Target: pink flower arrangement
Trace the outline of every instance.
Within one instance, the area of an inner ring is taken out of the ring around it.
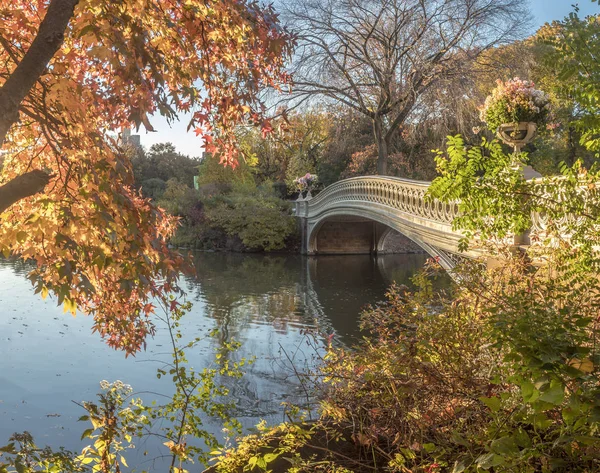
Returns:
[[[307,173],[304,176],[296,178],[294,181],[299,191],[311,190],[316,182],[318,176]]]
[[[498,79],[496,87],[486,99],[484,105],[479,108],[481,120],[487,124],[490,130],[494,131],[501,125],[505,123],[534,122],[538,125],[542,125],[546,123],[550,109],[549,98],[546,93],[535,88],[535,84],[531,81],[515,78],[504,82]]]

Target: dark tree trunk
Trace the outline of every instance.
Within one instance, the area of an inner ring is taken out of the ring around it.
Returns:
[[[74,13],[74,9],[79,0],[53,0],[49,5],[46,15],[40,25],[39,31],[25,55],[0,89],[0,144],[4,142],[5,136],[12,125],[18,120],[20,104],[37,81],[43,74],[49,62],[61,46],[64,40],[64,33]]]
[[[377,175],[387,175],[387,163],[389,151],[389,146],[382,128],[382,118],[379,116],[373,118],[373,127],[378,151],[377,168]]]
[[[18,121],[20,105],[35,84],[44,73],[48,64],[63,43],[65,31],[74,14],[74,10],[79,0],[52,0],[35,38],[27,51],[15,69],[0,88],[0,147],[4,142],[5,138],[12,125]],[[25,173],[0,186],[0,213],[4,211],[18,201],[42,191],[48,183],[51,177],[47,172],[40,170],[34,170]]]
[[[18,176],[2,186],[0,186],[0,213],[4,212],[5,210],[18,201],[42,191],[48,183],[51,177],[49,174],[41,170],[34,170]]]

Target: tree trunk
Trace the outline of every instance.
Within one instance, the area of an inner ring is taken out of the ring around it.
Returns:
[[[11,127],[19,118],[19,106],[36,82],[43,74],[49,62],[61,46],[64,40],[64,33],[74,13],[74,9],[79,0],[52,0],[45,16],[39,27],[38,33],[24,56],[15,69],[0,88],[0,146],[4,141],[5,137]]]
[[[378,116],[373,119],[373,128],[378,150],[377,171],[377,175],[387,175],[388,144],[385,138],[385,134],[382,129],[382,118]]]

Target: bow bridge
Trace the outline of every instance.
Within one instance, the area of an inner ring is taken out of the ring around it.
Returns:
[[[310,255],[332,254],[386,253],[403,246],[408,252],[420,249],[439,259],[440,264],[447,270],[451,270],[461,256],[475,257],[480,255],[474,252],[459,255],[458,246],[461,234],[452,229],[452,222],[458,211],[458,205],[424,198],[430,182],[379,176],[370,176],[347,179],[332,184],[315,197],[296,200],[295,215],[300,218],[302,233],[302,253]]]

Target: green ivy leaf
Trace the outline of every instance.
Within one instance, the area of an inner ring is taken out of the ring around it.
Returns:
[[[493,412],[497,412],[500,410],[501,404],[501,399],[497,397],[480,397],[479,400],[483,403]]]
[[[494,453],[488,453],[481,456],[477,458],[476,463],[478,467],[487,470],[494,467],[502,465],[505,461],[501,456]]]
[[[563,402],[565,394],[564,391],[564,386],[561,381],[555,380],[551,380],[550,386],[547,390],[543,392],[539,399],[542,401],[547,402],[554,405],[559,405]]]

